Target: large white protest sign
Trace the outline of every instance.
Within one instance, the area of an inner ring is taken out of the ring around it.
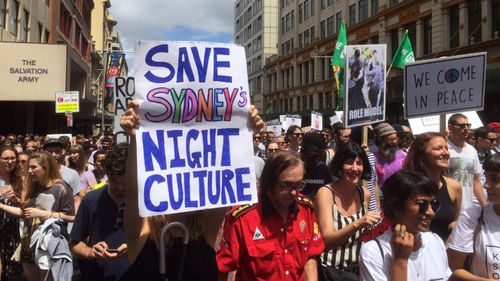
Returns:
[[[421,134],[427,132],[440,132],[440,115],[432,115],[434,116],[429,116],[418,118],[412,118],[408,119],[409,124],[414,135]],[[470,112],[459,112],[466,116],[471,126],[472,129],[478,128],[484,126],[478,115],[474,110]],[[446,114],[446,125],[448,120],[452,114]]]
[[[138,199],[140,216],[146,216],[181,212],[258,202],[254,169],[252,137],[251,131],[248,127],[248,110],[250,100],[244,48],[230,44],[191,42],[139,42],[136,46],[134,67],[135,73],[136,97],[142,101],[140,108],[141,125],[137,133],[137,149]]]
[[[323,118],[322,114],[318,112],[312,111],[311,114],[311,128],[315,130],[320,131],[323,129]]]
[[[116,143],[128,142],[128,137],[120,127],[120,123],[121,115],[126,111],[128,103],[133,100],[135,95],[134,86],[134,77],[115,77],[114,94],[113,93],[114,100],[114,131]]]
[[[346,127],[353,127],[381,122],[385,120],[386,72],[385,68],[386,56],[386,44],[377,44],[375,45],[350,45],[346,46],[346,64],[345,84],[347,89],[345,98],[344,117],[344,123]]]
[[[406,65],[404,75],[405,103],[404,110],[406,118],[427,116],[431,115],[464,111],[469,111],[482,110],[484,107],[484,101],[486,70],[486,52],[473,54],[456,56],[447,58],[434,59],[414,62]]]

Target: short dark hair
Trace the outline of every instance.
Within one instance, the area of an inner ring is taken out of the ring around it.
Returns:
[[[107,153],[103,165],[105,171],[108,177],[124,175],[126,170],[126,165],[128,154],[128,143],[121,143],[110,148]]]
[[[335,177],[340,178],[344,178],[343,170],[343,166],[347,160],[355,160],[357,156],[360,158],[363,164],[363,173],[361,178],[366,180],[370,179],[371,175],[371,167],[369,161],[365,152],[357,143],[350,141],[349,142],[340,144],[330,165],[330,170]]]
[[[382,187],[383,198],[381,202],[384,214],[387,218],[393,220],[397,218],[397,214],[405,209],[405,205],[408,199],[414,198],[419,195],[433,196],[434,198],[438,193],[439,189],[437,184],[429,179],[425,176],[415,172],[402,170],[390,176],[384,183]]]
[[[102,140],[101,139],[101,143],[106,142],[112,143],[113,141],[108,136],[104,136]]]
[[[494,155],[486,158],[483,164],[483,169],[484,171],[495,172],[500,172],[500,153],[498,153]]]
[[[302,129],[297,125],[293,125],[289,127],[288,128],[286,132],[286,135],[289,136],[297,129],[301,130],[302,132]]]
[[[93,158],[94,164],[97,159],[97,156],[100,155],[106,155],[107,153],[107,151],[100,149],[101,150],[97,150],[93,155]]]
[[[474,135],[476,138],[477,139],[479,137],[483,139],[487,139],[489,133],[495,133],[495,131],[485,126],[481,127],[480,127],[474,130]]]
[[[458,113],[452,115],[451,116],[448,120],[448,125],[456,124],[457,120],[460,119],[468,119],[465,115]]]

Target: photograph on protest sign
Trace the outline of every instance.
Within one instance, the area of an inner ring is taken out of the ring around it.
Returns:
[[[301,115],[295,114],[287,114],[285,118],[284,122],[282,122],[282,126],[285,133],[288,128],[289,127],[295,125],[301,127],[302,123],[302,119]]]
[[[256,181],[253,161],[247,161],[253,158],[252,132],[248,125],[250,100],[244,48],[233,44],[195,42],[151,41],[143,41],[136,44],[134,69],[136,97],[140,100],[139,113],[142,122],[137,132],[137,149],[138,199],[140,215],[144,217],[237,205],[257,203]]]
[[[411,118],[466,111],[483,110],[484,106],[484,100],[486,76],[486,52],[471,54],[443,58],[418,61],[406,65],[404,71],[404,108],[405,118]]]
[[[323,128],[323,118],[322,114],[318,112],[312,111],[311,114],[311,129],[313,129],[317,131],[321,131]]]
[[[280,121],[278,120],[280,119],[273,119],[275,120],[271,120],[267,122],[266,121],[267,130],[272,132],[277,136],[282,134],[282,126]]]
[[[115,82],[114,91],[113,97],[114,97],[114,132],[116,143],[129,142],[129,138],[122,129],[120,125],[121,116],[127,109],[128,103],[135,98],[135,86],[133,77],[116,77],[114,81]]]
[[[385,120],[386,72],[386,44],[377,44],[375,45],[350,45],[346,46],[346,66],[345,79],[346,91],[344,111],[344,123],[346,127],[352,127],[380,122]]]

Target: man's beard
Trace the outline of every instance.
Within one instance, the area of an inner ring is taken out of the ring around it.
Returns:
[[[388,162],[392,162],[395,159],[396,153],[399,149],[398,145],[397,144],[385,143],[383,145],[379,147],[379,152],[383,159]]]

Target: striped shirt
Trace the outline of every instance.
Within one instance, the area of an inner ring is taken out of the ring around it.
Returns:
[[[341,269],[345,268],[348,270],[352,265],[357,264],[361,247],[361,242],[356,241],[363,231],[361,230],[356,231],[354,235],[349,238],[346,243],[339,247],[326,251],[321,254],[321,263],[325,266]],[[364,201],[364,194],[361,186],[356,186],[359,193],[361,206],[362,206],[358,212],[351,216],[343,216],[336,207],[334,199],[333,211],[332,209],[334,224],[334,230],[338,230],[343,228],[357,220],[363,217],[366,213]],[[334,191],[328,186],[328,187],[334,195]]]
[[[378,178],[376,170],[376,158],[374,154],[368,151],[367,156],[370,164],[371,170],[371,175],[370,179],[365,181],[366,183],[365,187],[370,191],[370,198],[368,207],[369,211],[374,211],[374,212],[378,211],[378,209],[375,196],[375,183],[379,182],[378,181]]]

